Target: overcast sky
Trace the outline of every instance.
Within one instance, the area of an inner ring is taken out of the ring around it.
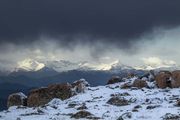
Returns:
[[[107,0],[48,0],[0,0],[0,68],[11,68],[17,64],[17,62],[29,58],[42,61],[63,59],[73,61],[106,62],[112,62],[119,59],[123,64],[136,65],[147,64],[149,61],[169,64],[174,62],[175,63],[180,64],[180,54],[179,50],[180,40],[180,14],[180,0],[147,0],[149,1],[141,0],[115,0],[111,1]]]

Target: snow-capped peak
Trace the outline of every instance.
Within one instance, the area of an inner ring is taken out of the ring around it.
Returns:
[[[109,71],[107,70],[114,71],[128,69],[132,69],[132,67],[123,64],[118,60],[117,60],[107,63],[100,62],[98,63],[92,63],[87,61],[73,62],[68,61],[64,60],[48,61],[44,61],[43,63],[32,59],[25,59],[25,60],[18,62],[17,69],[16,67],[15,71],[21,70],[32,71],[37,71],[41,69],[46,67],[54,70],[60,72],[68,71],[73,70],[79,70],[83,71],[92,70],[100,70]]]
[[[16,71],[20,69],[22,69],[28,71],[36,71],[41,69],[46,66],[45,65],[45,64],[29,58],[27,59],[26,59],[17,63],[17,66]]]
[[[114,62],[114,65],[113,63],[111,69],[122,69],[120,70],[129,69],[133,69],[133,67],[123,64],[118,60]]]
[[[148,65],[138,66],[134,67],[135,69],[140,70],[170,70],[168,71],[176,70],[180,68],[178,65],[174,64],[170,65],[162,65],[156,66]]]
[[[142,58],[142,60],[144,64],[144,65],[136,67],[135,67],[136,69],[149,70],[158,69],[169,70],[173,69],[171,70],[175,69],[174,70],[179,68],[179,67],[176,63],[175,61],[171,60],[162,59],[158,57],[150,57],[146,58]]]

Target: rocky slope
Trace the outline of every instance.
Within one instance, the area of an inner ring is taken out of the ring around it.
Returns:
[[[65,95],[60,93],[62,93],[62,84],[58,85],[49,86],[46,88],[41,88],[31,91],[27,97],[30,103],[35,103],[29,105],[22,102],[22,105],[18,105],[9,107],[9,109],[4,111],[0,112],[0,120],[54,120],[83,119],[118,120],[124,120],[128,119],[135,120],[180,120],[180,91],[179,87],[180,77],[179,78],[180,72],[178,71],[170,72],[164,71],[160,71],[162,72],[154,73],[150,72],[140,77],[138,77],[131,75],[126,78],[122,78],[115,76],[111,78],[108,82],[108,84],[104,86],[90,87],[86,81],[84,80],[77,81],[71,84],[66,84],[63,88],[68,86],[71,88],[64,94],[71,93],[70,95],[60,98]],[[18,97],[19,101],[26,98],[23,94],[14,94],[22,97]],[[10,94],[9,99],[13,96]],[[35,100],[39,100],[40,101],[32,102]],[[46,90],[43,93],[42,90]],[[15,105],[18,102],[14,102]]]

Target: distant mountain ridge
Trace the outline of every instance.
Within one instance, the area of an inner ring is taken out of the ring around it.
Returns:
[[[159,66],[149,65],[150,64],[139,66],[131,66],[123,64],[118,60],[115,61],[110,63],[90,63],[87,61],[75,62],[71,62],[66,60],[62,60],[50,61],[41,62],[34,60],[30,59],[26,59],[23,61],[18,63],[18,65],[13,72],[16,71],[16,72],[21,71],[44,71],[45,69],[58,72],[62,72],[74,70],[87,71],[96,70],[109,71],[114,72],[118,72],[122,70],[128,70],[132,69],[145,70],[162,69],[172,70],[179,69],[180,67],[180,66],[179,66],[175,64],[163,64]]]
[[[19,62],[17,67],[12,71],[39,71],[39,70],[44,68],[45,67],[51,69],[53,69],[58,72],[61,72],[73,70],[84,70],[82,71],[91,70],[107,70],[122,69],[132,69],[134,68],[123,64],[119,61],[117,60],[111,63],[100,63],[94,64],[96,63],[90,63],[86,61],[76,62],[71,62],[66,60],[50,61],[41,62],[34,60],[30,59],[26,59],[23,61]]]
[[[28,77],[36,78],[40,78],[45,77],[57,75],[59,72],[58,72],[51,68],[45,67],[42,68],[42,69],[35,71],[29,71],[20,69],[12,72],[8,74],[10,75],[7,76],[17,76],[24,75]]]

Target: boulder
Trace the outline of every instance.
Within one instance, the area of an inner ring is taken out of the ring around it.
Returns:
[[[118,76],[114,76],[109,80],[108,80],[107,84],[114,84],[122,81],[120,77]]]
[[[171,83],[171,87],[174,88],[180,87],[180,70],[176,70],[178,71],[173,71],[172,74],[172,78],[173,78]]]
[[[75,93],[75,94],[80,93],[84,93],[86,88],[86,87],[90,86],[88,82],[84,79],[81,79],[76,81],[71,84],[72,86],[72,88]]]
[[[44,105],[51,101],[52,97],[50,94],[49,90],[47,89],[49,88],[38,88],[40,89],[35,89],[31,91],[30,91],[27,101],[27,106],[32,107],[41,106],[39,105]]]
[[[145,80],[137,79],[133,82],[133,85],[131,86],[139,88],[148,87],[148,85],[146,81]]]
[[[72,89],[71,91],[72,87],[69,83],[64,83],[66,84],[55,84],[48,86],[48,91],[49,89],[50,94],[52,97],[53,98],[58,98],[62,100],[68,99],[69,98],[73,96]]]
[[[167,88],[165,87],[175,88],[180,87],[180,70],[177,70],[172,72],[166,71],[162,71],[157,74],[155,78],[157,85],[159,88]]]
[[[18,93],[14,93],[10,95],[9,95],[7,103],[7,106],[8,108],[12,106],[22,106],[20,105],[25,106],[27,105],[27,96],[20,92]]]
[[[28,97],[27,104],[30,107],[32,107],[44,105],[51,101],[54,98],[58,98],[62,100],[64,100],[70,98],[72,95],[72,89],[71,91],[72,86],[70,84],[66,83],[67,84],[57,84],[49,85],[48,87],[44,88],[37,89],[33,90],[30,92]]]
[[[167,71],[162,71],[158,73],[155,77],[156,82],[158,87],[161,88],[172,87],[172,84],[171,86],[172,83],[171,84],[172,77],[172,76],[171,72]]]

